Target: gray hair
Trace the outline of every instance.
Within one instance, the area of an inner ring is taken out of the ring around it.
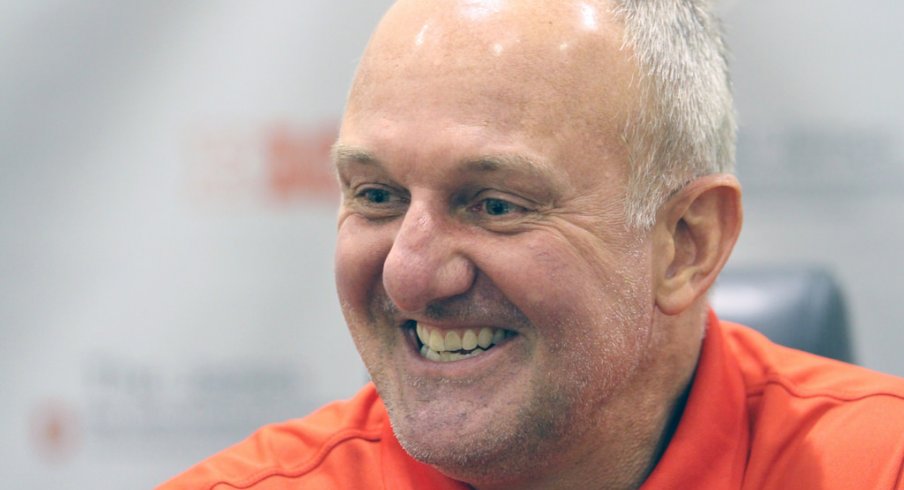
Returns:
[[[734,167],[736,126],[727,61],[727,51],[721,35],[721,25],[712,11],[709,0],[613,0],[615,15],[625,26],[624,46],[632,50],[640,72],[640,105],[626,126],[624,136],[630,156],[631,168],[626,198],[626,219],[630,226],[648,230],[654,224],[659,207],[674,193],[696,178],[707,174],[732,172]]]

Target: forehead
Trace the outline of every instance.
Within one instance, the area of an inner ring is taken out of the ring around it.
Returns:
[[[473,0],[437,0],[429,2],[403,0],[395,5],[381,23],[363,57],[348,102],[340,139],[359,138],[375,133],[398,140],[413,131],[442,140],[442,132],[453,139],[484,138],[505,146],[507,137],[531,139],[538,152],[557,161],[556,148],[576,145],[600,155],[620,150],[622,132],[636,100],[633,84],[635,69],[629,53],[622,48],[622,27],[613,19],[606,2]]]

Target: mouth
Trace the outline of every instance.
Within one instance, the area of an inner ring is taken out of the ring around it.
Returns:
[[[479,356],[517,335],[515,331],[492,327],[476,327],[455,329],[443,328],[410,320],[405,323],[405,328],[413,331],[417,349],[421,357],[430,361],[441,363],[458,361]]]

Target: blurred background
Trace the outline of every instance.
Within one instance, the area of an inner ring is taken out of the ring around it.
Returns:
[[[351,396],[364,381],[364,371],[346,331],[334,293],[332,263],[337,196],[327,159],[354,67],[369,33],[390,1],[132,2],[0,2],[0,393],[0,472],[9,488],[148,488],[246,435],[263,423],[301,416],[329,400]],[[904,3],[888,0],[861,2],[834,0],[736,0],[721,3],[732,51],[739,119],[739,174],[746,191],[746,224],[731,266],[813,264],[827,267],[839,281],[847,299],[856,359],[864,366],[904,376],[904,302],[900,298],[904,266],[904,38],[899,33]]]

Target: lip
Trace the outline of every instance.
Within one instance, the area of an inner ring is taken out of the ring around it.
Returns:
[[[473,379],[494,371],[490,366],[504,361],[500,359],[511,355],[516,346],[521,343],[522,337],[519,333],[506,339],[480,355],[449,362],[434,362],[422,357],[418,350],[418,342],[414,329],[406,322],[399,329],[406,345],[405,352],[405,359],[409,373],[420,376],[465,379]],[[460,325],[438,325],[431,323],[431,327],[453,330],[458,330],[475,327]]]

